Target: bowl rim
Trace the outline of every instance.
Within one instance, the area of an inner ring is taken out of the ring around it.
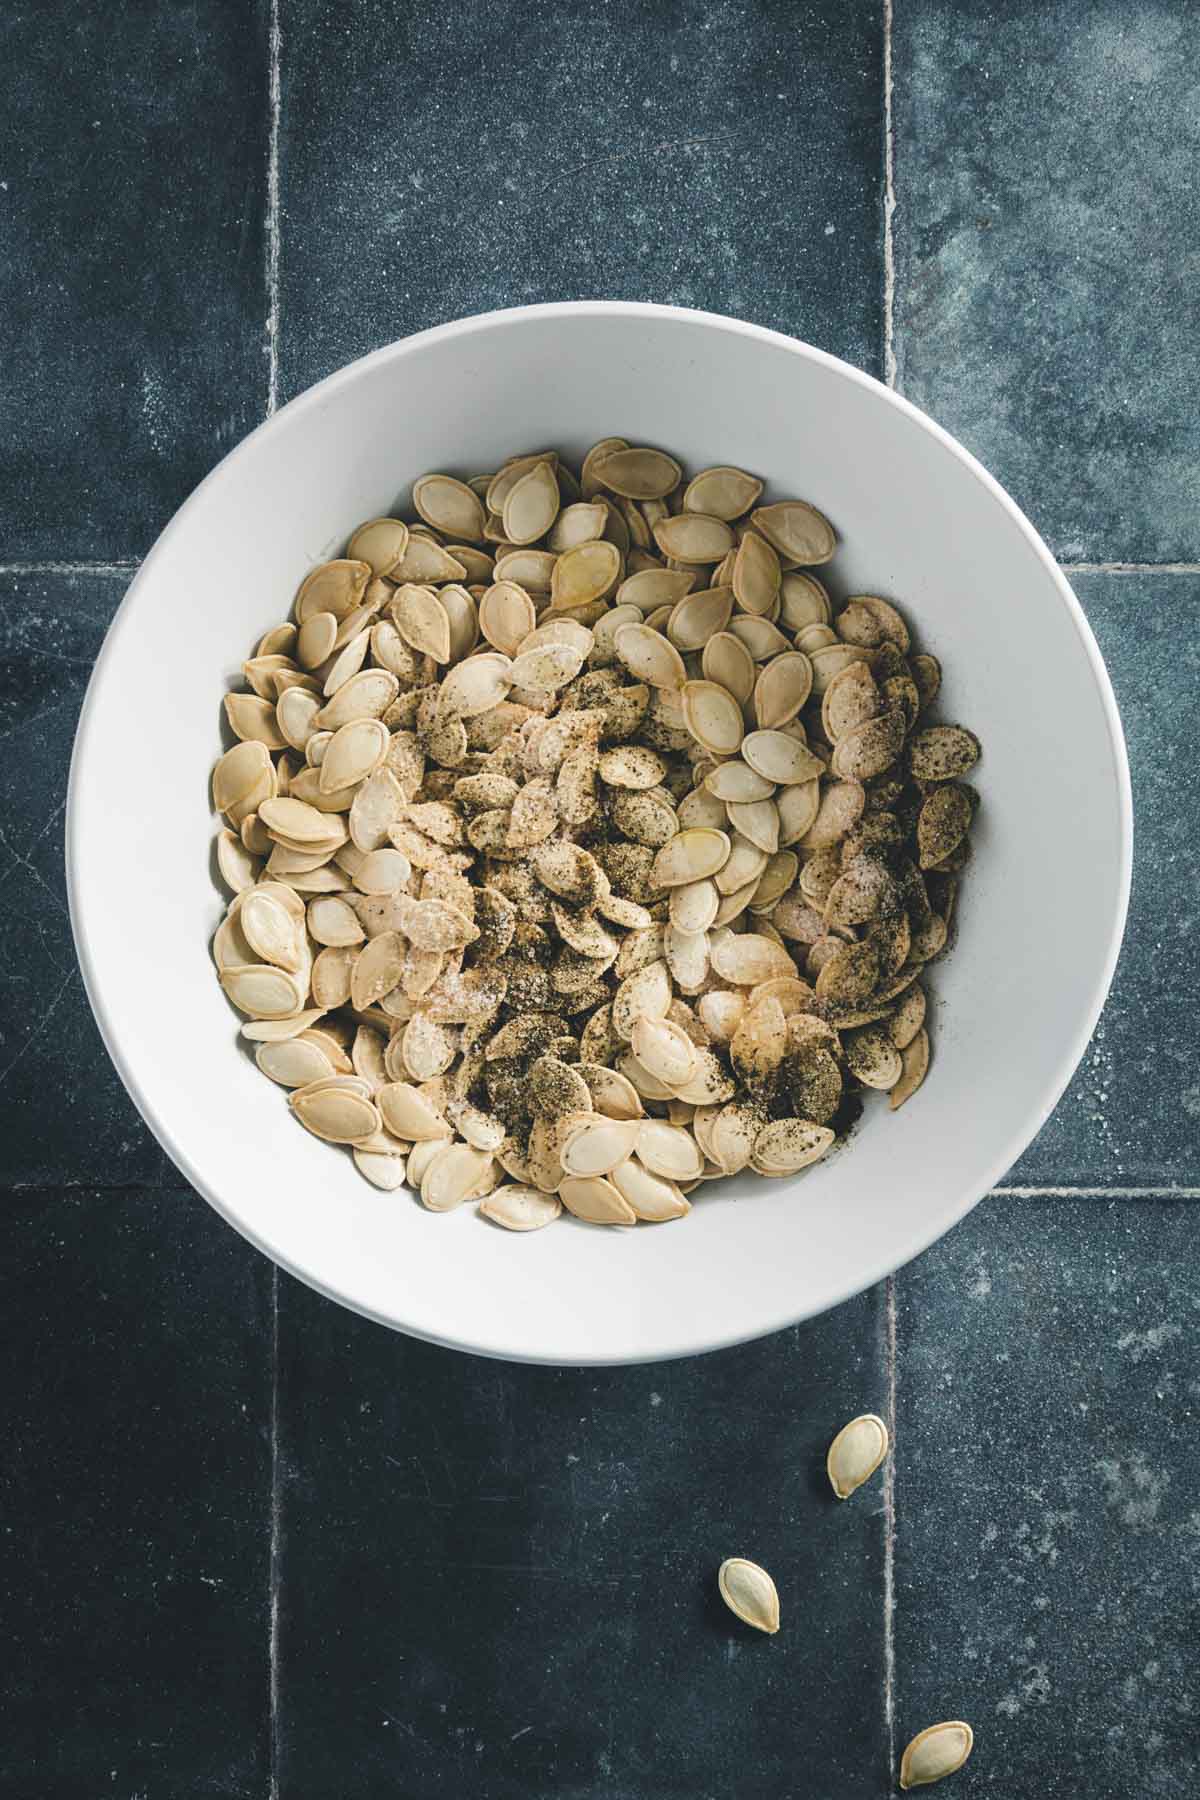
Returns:
[[[965,1217],[1013,1164],[1049,1118],[1083,1057],[1109,992],[1126,927],[1132,879],[1133,807],[1127,748],[1111,680],[1086,615],[1066,576],[1037,530],[996,478],[948,431],[896,390],[830,352],[771,328],[704,310],[634,300],[585,300],[538,303],[463,316],[394,341],[349,362],[271,413],[222,457],[176,510],[143,558],[110,623],[88,683],[75,736],[67,785],[65,851],[69,911],[75,948],[86,993],[108,1055],[150,1131],[182,1176],[234,1229],[281,1268],[327,1298],[390,1329],[445,1347],[493,1359],[559,1366],[609,1366],[669,1360],[716,1351],[754,1340],[828,1311],[900,1270]],[[983,487],[1018,528],[1050,578],[1090,666],[1107,725],[1115,780],[1119,830],[1119,881],[1105,957],[1095,977],[1090,1001],[1040,1104],[1030,1109],[994,1158],[978,1191],[956,1199],[923,1224],[898,1262],[890,1254],[865,1262],[852,1281],[817,1307],[803,1306],[718,1338],[694,1332],[666,1348],[633,1358],[601,1352],[564,1360],[550,1352],[513,1354],[468,1337],[419,1330],[358,1301],[256,1230],[209,1185],[184,1148],[158,1120],[111,1024],[101,975],[89,943],[80,852],[79,772],[90,746],[99,688],[132,620],[132,601],[153,575],[154,565],[205,495],[205,490],[286,415],[293,420],[373,369],[422,351],[426,346],[540,320],[598,317],[654,318],[696,324],[785,350],[873,393],[948,450]]]

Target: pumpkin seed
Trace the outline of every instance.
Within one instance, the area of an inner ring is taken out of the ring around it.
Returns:
[[[722,830],[700,828],[684,830],[657,853],[652,868],[652,879],[657,887],[666,888],[695,882],[717,874],[728,860],[731,848],[730,839]]]
[[[815,508],[803,501],[785,501],[756,509],[751,516],[752,523],[775,549],[796,563],[804,565],[819,565],[830,560],[836,547],[836,535],[828,520]]]
[[[743,1558],[732,1558],[723,1562],[718,1572],[718,1586],[721,1597],[727,1606],[743,1623],[769,1634],[776,1634],[780,1625],[780,1611],[778,1594],[774,1582],[767,1572],[758,1565]]]
[[[797,739],[778,729],[760,729],[746,734],[741,747],[742,757],[752,769],[769,781],[784,786],[819,778],[824,771],[821,761]]]
[[[622,663],[636,679],[648,683],[651,687],[672,691],[683,687],[687,679],[685,667],[677,649],[662,635],[645,624],[631,624],[620,627],[615,636],[614,647]]]
[[[726,466],[717,466],[702,471],[695,476],[684,491],[683,510],[705,513],[728,522],[737,519],[750,510],[763,491],[762,482],[740,470]]]
[[[562,1203],[556,1195],[543,1193],[534,1188],[509,1182],[497,1188],[479,1203],[479,1212],[494,1223],[512,1231],[523,1232],[540,1229],[556,1220],[562,1213]]]
[[[733,619],[730,630],[714,633],[705,644],[702,655],[702,672],[706,680],[727,690],[740,705],[744,705],[750,698],[755,686],[755,667],[753,655],[733,629],[743,621]]]
[[[800,1118],[785,1118],[768,1123],[756,1136],[751,1160],[756,1172],[769,1176],[783,1176],[796,1173],[821,1158],[833,1143],[834,1133],[832,1129]]]
[[[668,517],[656,523],[653,529],[656,542],[663,554],[683,564],[706,564],[719,562],[734,545],[733,533],[722,519],[690,511]]]
[[[970,1756],[974,1741],[972,1728],[963,1721],[945,1721],[926,1728],[915,1736],[906,1747],[901,1760],[899,1782],[902,1790],[938,1781],[960,1769]]]
[[[883,1462],[889,1450],[889,1434],[884,1421],[875,1414],[864,1414],[853,1419],[838,1432],[829,1448],[826,1465],[830,1482],[837,1497],[843,1501],[867,1481]]]

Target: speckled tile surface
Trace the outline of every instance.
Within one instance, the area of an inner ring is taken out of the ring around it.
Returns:
[[[1193,1059],[1200,1005],[1200,910],[1188,872],[1200,823],[1200,788],[1188,772],[1200,733],[1200,573],[1189,575],[1081,575],[1073,578],[1113,679],[1130,755],[1135,821],[1134,876],[1129,922],[1114,986],[1094,1040],[1062,1103],[1008,1178],[1018,1184],[1200,1187],[1200,1074]]]
[[[0,1135],[0,1187],[114,1185],[165,1179],[168,1164],[137,1113],[103,1047],[79,974],[68,914],[63,839],[68,770],[78,713],[92,665],[129,578],[116,574],[0,574],[0,738],[10,750],[0,761],[0,928],[5,946],[0,965],[0,1074],[4,1127]]]
[[[875,372],[878,368],[882,317],[881,6],[790,3],[786,0],[677,0],[653,8],[640,0],[498,0],[398,8],[386,0],[346,8],[326,0],[283,0],[281,377],[285,398],[368,349],[445,319],[531,301],[601,297],[669,302],[739,315],[811,339]]]
[[[901,1279],[896,1470],[896,1715],[898,1743],[937,1718],[964,1718],[976,1729],[976,1754],[952,1787],[956,1795],[1038,1796],[1038,1800],[1115,1800],[1133,1794],[1184,1800],[1200,1778],[1200,1696],[1195,1651],[1200,1625],[1200,1461],[1196,1435],[1200,1325],[1195,1208],[1182,1204],[995,1200],[913,1265]]]
[[[0,559],[123,558],[142,554],[197,481],[260,419],[266,389],[264,244],[268,130],[266,0],[194,0],[186,7],[125,0],[118,9],[39,2],[6,7],[0,15],[0,66],[5,70],[0,122],[0,359]]]
[[[279,1294],[283,1576],[279,1645],[279,1779],[290,1800],[321,1800],[335,1792],[423,1799],[453,1790],[504,1800],[539,1794],[617,1800],[662,1795],[774,1800],[782,1794],[877,1796],[887,1789],[883,1714],[882,1491],[841,1508],[826,1484],[822,1462],[830,1433],[851,1412],[885,1403],[883,1290],[807,1326],[713,1357],[627,1370],[550,1370],[483,1362],[392,1337],[284,1281]],[[731,1553],[760,1559],[778,1581],[784,1627],[771,1639],[738,1624],[713,1593],[716,1567]]]
[[[893,49],[895,134],[896,352],[901,389],[968,444],[1010,491],[1065,560],[1159,562],[1200,558],[1200,418],[1195,403],[1194,362],[1200,311],[1196,247],[1200,237],[1200,110],[1196,103],[1200,11],[1187,0],[1130,5],[1127,0],[907,0],[896,6]]]
[[[0,1357],[5,1373],[5,1450],[0,1462],[0,1599],[7,1651],[0,1663],[0,1794],[7,1800],[96,1800],[96,1796],[264,1796],[269,1776],[268,1573],[270,1534],[270,1269],[248,1253],[192,1194],[72,1191],[5,1196],[5,1225],[16,1252],[0,1258]]]

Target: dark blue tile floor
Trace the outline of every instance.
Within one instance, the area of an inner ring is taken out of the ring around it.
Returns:
[[[1188,1794],[1196,1787],[1200,1718],[1189,1661],[1198,1623],[1194,1209],[1200,1190],[1194,784],[1200,596],[1193,362],[1197,19],[1183,0],[1065,6],[904,0],[888,42],[881,6],[763,0],[338,7],[316,0],[73,11],[56,1],[6,14],[0,121],[0,339],[7,366],[0,490],[0,1067],[7,1449],[0,1463],[0,1586],[9,1652],[0,1675],[0,1795],[66,1800],[433,1794],[623,1800],[887,1795],[890,1751],[938,1715],[970,1718],[979,1749],[955,1789],[1026,1799]],[[698,1363],[586,1374],[485,1365],[390,1337],[280,1277],[179,1185],[108,1066],[74,969],[61,861],[70,738],[92,659],[137,559],[195,480],[279,399],[386,339],[460,313],[534,298],[627,295],[733,311],[814,340],[899,384],[978,449],[1068,562],[1150,564],[1137,573],[1073,573],[1113,676],[1129,739],[1138,827],[1131,924],[1109,1007],[1072,1088],[997,1195],[894,1282],[797,1331]],[[832,1428],[895,1394],[895,1473],[840,1509],[827,1499],[819,1464]],[[777,1573],[786,1630],[753,1642],[712,1603],[711,1569],[733,1542]],[[892,283],[886,259],[886,107],[893,120]]]

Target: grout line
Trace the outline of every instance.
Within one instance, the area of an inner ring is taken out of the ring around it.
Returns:
[[[991,1193],[996,1193],[1010,1201],[1037,1201],[1041,1199],[1095,1199],[1099,1201],[1200,1201],[1200,1188],[991,1188]]]
[[[278,1738],[279,1734],[279,1620],[282,1494],[279,1459],[279,1305],[280,1271],[272,1266],[272,1297],[270,1432],[270,1455],[271,1467],[270,1490],[269,1601],[269,1800],[279,1800]]]
[[[271,0],[268,48],[269,60],[269,134],[267,167],[266,258],[265,276],[268,305],[266,323],[268,377],[266,416],[271,417],[278,408],[280,297],[279,290],[280,255],[279,148],[281,104],[281,37],[280,0]]]
[[[1200,563],[1178,562],[1155,563],[1111,562],[1060,562],[1059,567],[1065,573],[1157,574],[1200,574]]]
[[[893,218],[896,206],[893,131],[893,71],[892,54],[893,0],[883,0],[883,87],[884,109],[884,175],[885,179],[883,255],[884,265],[883,340],[884,379],[887,386],[894,389],[898,387],[894,335],[895,263],[894,259]]]
[[[55,575],[132,575],[140,566],[139,561],[23,561],[0,563],[0,576]]]
[[[884,1714],[887,1743],[889,1786],[895,1766],[895,1708],[894,1573],[896,1532],[895,1480],[894,1476],[895,1454],[897,1383],[897,1276],[893,1274],[886,1280],[886,1298],[887,1427],[891,1444],[891,1453],[885,1461],[883,1484],[885,1533],[883,1583],[883,1609]]]

